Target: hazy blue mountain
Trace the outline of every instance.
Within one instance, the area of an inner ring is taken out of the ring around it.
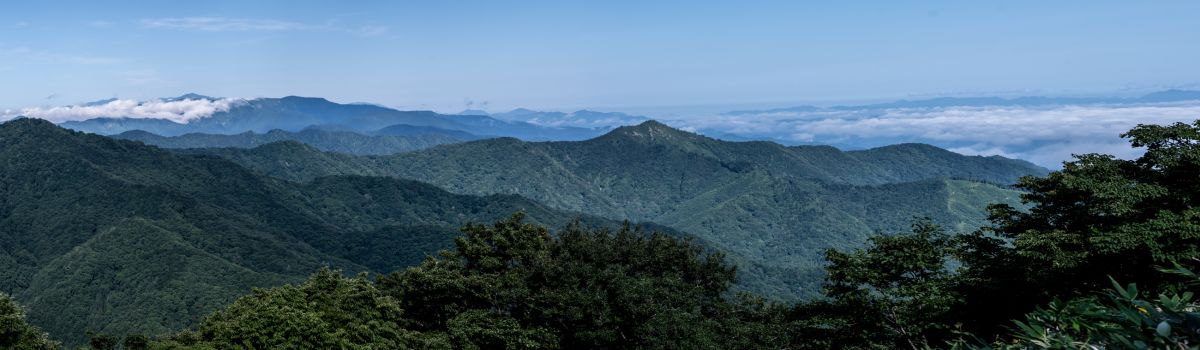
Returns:
[[[370,133],[371,135],[384,136],[408,136],[439,135],[465,141],[482,139],[489,137],[469,133],[464,131],[439,128],[427,126],[418,126],[399,124],[380,129]]]
[[[194,93],[187,93],[177,97],[169,98],[165,98],[161,100],[168,102],[174,101],[195,100],[208,100],[210,101],[215,100],[218,98],[198,94]]]
[[[1068,105],[1123,104],[1180,102],[1200,100],[1200,91],[1182,90],[1172,89],[1147,94],[1139,97],[1126,98],[1122,97],[1060,97],[1028,96],[1012,98],[994,97],[944,97],[914,100],[901,100],[890,102],[873,104],[836,106],[825,108],[810,106],[803,106],[757,110],[743,110],[726,112],[727,115],[743,115],[777,113],[785,112],[798,113],[818,112],[825,109],[834,110],[864,110],[898,108],[976,107],[991,106],[1043,106]]]
[[[122,133],[128,131],[140,130],[158,135],[166,135],[175,136],[191,132],[201,132],[199,131],[188,131],[188,125],[164,119],[130,118],[96,118],[83,121],[69,121],[59,124],[63,127],[74,130],[104,135],[113,135]]]
[[[64,127],[87,132],[110,135],[132,130],[142,130],[165,136],[175,136],[191,133],[224,134],[237,134],[249,131],[265,133],[271,130],[298,131],[313,125],[342,126],[345,130],[367,133],[397,124],[434,127],[467,132],[473,134],[517,137],[528,140],[577,140],[596,136],[603,131],[585,128],[545,126],[515,121],[503,121],[485,116],[465,115],[444,115],[429,111],[401,111],[375,105],[363,104],[339,104],[320,98],[289,96],[282,98],[261,98],[234,104],[228,111],[218,112],[208,117],[193,120],[185,124],[158,119],[103,118],[62,123]],[[208,98],[200,95],[184,95],[191,98]]]
[[[462,115],[480,115],[487,116],[490,114],[489,113],[483,110],[473,109],[467,109],[455,114]]]
[[[1200,91],[1172,89],[1153,93],[1143,96],[1137,100],[1141,102],[1174,102],[1196,100],[1200,100]]]
[[[1200,100],[1200,91],[1174,90],[1167,90],[1131,98],[1109,97],[1057,97],[1029,96],[1013,98],[989,97],[947,97],[919,100],[903,100],[887,103],[852,106],[838,106],[832,108],[849,110],[870,109],[950,107],[959,106],[975,107],[986,106],[1035,106],[1068,105],[1119,104],[1150,103],[1177,102],[1196,100]]]
[[[165,148],[202,148],[225,147],[251,148],[278,141],[295,141],[304,143],[325,151],[362,155],[374,155],[391,154],[422,149],[438,145],[479,139],[479,137],[461,131],[417,126],[397,125],[382,129],[372,135],[365,135],[349,131],[337,131],[311,127],[297,132],[290,132],[276,129],[262,134],[250,131],[234,135],[190,133],[178,136],[161,136],[141,130],[129,131],[112,136],[121,139],[139,141],[147,144]]]
[[[507,112],[490,114],[491,117],[503,120],[528,122],[533,124],[550,126],[596,128],[610,128],[625,125],[631,125],[640,123],[650,119],[645,117],[616,112],[600,112],[585,110],[579,110],[571,113],[548,111],[538,111],[521,108]]]
[[[757,114],[780,113],[789,113],[812,112],[821,110],[821,107],[811,106],[796,106],[792,107],[757,110],[737,110],[721,113],[725,115],[742,115]]]
[[[84,103],[80,105],[82,106],[97,106],[106,104],[117,100],[117,98],[107,98],[109,99],[105,99]]]

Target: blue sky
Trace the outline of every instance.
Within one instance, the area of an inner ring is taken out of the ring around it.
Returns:
[[[788,104],[834,101],[874,100],[939,95],[1062,95],[1132,93],[1171,87],[1200,88],[1200,1],[739,1],[719,2],[683,1],[505,2],[499,1],[289,2],[162,2],[24,1],[4,4],[0,17],[0,109],[75,103],[111,97],[152,98],[192,92],[229,97],[323,96],[339,102],[365,101],[409,109],[456,110],[472,103],[496,111],[521,106],[546,109],[647,107],[652,106]]]

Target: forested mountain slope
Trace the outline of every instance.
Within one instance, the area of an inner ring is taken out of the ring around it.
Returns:
[[[180,155],[142,144],[65,130],[43,120],[17,119],[0,125],[0,212],[0,292],[12,294],[29,307],[29,319],[58,339],[77,343],[86,329],[117,334],[132,332],[155,334],[188,326],[200,317],[255,287],[297,281],[324,265],[355,271],[389,272],[418,262],[426,255],[448,246],[456,229],[467,222],[486,222],[524,210],[533,221],[559,228],[578,216],[513,195],[472,196],[449,193],[430,185],[408,180],[351,176],[322,177],[308,183],[293,183],[259,175],[232,162],[217,157]],[[614,226],[618,223],[585,216],[584,223]]]
[[[492,139],[437,147],[393,156],[359,157],[324,153],[297,143],[280,143],[249,150],[227,149],[191,150],[225,157],[266,174],[296,181],[332,174],[386,175],[429,182],[456,193],[473,194],[511,193],[533,198],[554,207],[608,217],[655,221],[702,237],[718,247],[747,258],[767,270],[743,273],[743,285],[769,294],[787,298],[814,295],[820,277],[821,255],[825,249],[859,246],[872,231],[892,231],[906,227],[914,217],[927,216],[951,227],[974,227],[983,221],[987,203],[1017,203],[1018,193],[990,183],[1009,184],[1024,175],[1043,175],[1047,170],[1022,161],[1001,158],[964,156],[926,145],[906,144],[862,151],[843,152],[831,147],[808,146],[789,147],[767,142],[725,142],[670,128],[654,121],[617,129],[601,137],[579,142],[525,142],[510,138]]]
[[[349,131],[325,130],[318,128],[309,128],[296,132],[291,132],[277,129],[262,133],[250,131],[233,135],[192,133],[176,136],[162,136],[139,130],[128,131],[112,136],[116,138],[137,141],[164,148],[204,148],[225,147],[248,148],[257,147],[271,142],[288,141],[295,141],[310,145],[323,151],[362,155],[385,155],[422,149],[438,145],[474,140],[481,138],[462,132],[429,130],[423,133],[418,133],[405,129],[402,124],[383,129],[396,134],[366,135]]]

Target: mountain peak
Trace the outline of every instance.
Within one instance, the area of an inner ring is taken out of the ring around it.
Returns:
[[[327,99],[320,97],[309,97],[292,95],[288,95],[278,99],[281,101],[296,102],[305,102],[328,103],[333,103]]]
[[[1171,102],[1191,100],[1200,100],[1200,91],[1173,89],[1172,89],[1151,93],[1141,97],[1140,100],[1147,102]]]
[[[615,129],[606,134],[607,137],[621,137],[649,141],[694,140],[703,136],[671,127],[655,120],[649,120],[639,124],[630,126],[622,126]]]
[[[13,133],[45,132],[54,130],[63,131],[63,129],[51,122],[43,119],[24,117],[18,117],[6,122],[0,123],[0,134]]]
[[[490,115],[489,113],[483,110],[475,109],[467,109],[455,114],[460,115],[477,115],[486,116]]]
[[[171,102],[175,101],[194,100],[207,100],[211,101],[213,100],[217,100],[217,98],[212,97],[199,94],[195,93],[187,93],[177,97],[163,99],[163,101]]]

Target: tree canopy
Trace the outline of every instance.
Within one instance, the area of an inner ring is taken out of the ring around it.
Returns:
[[[257,290],[204,319],[195,331],[185,331],[157,340],[156,346],[187,348],[290,348],[308,346],[340,348],[570,349],[577,348],[691,348],[712,349],[765,347],[789,337],[782,323],[785,307],[750,297],[728,298],[736,273],[721,254],[681,239],[627,225],[616,232],[575,223],[553,236],[544,227],[526,222],[523,212],[491,225],[466,225],[453,250],[444,251],[417,266],[378,277],[373,283],[363,275],[344,277],[334,270],[321,270],[300,285]]]
[[[48,335],[37,328],[28,324],[25,318],[25,312],[15,300],[6,294],[0,293],[0,348],[6,349],[23,350],[57,349],[59,344],[49,339]]]

